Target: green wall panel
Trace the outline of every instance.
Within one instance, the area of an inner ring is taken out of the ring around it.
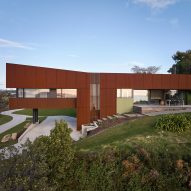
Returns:
[[[131,112],[133,108],[133,98],[117,98],[117,113],[121,114],[124,113]]]

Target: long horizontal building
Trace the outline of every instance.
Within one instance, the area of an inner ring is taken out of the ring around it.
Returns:
[[[25,108],[29,108],[33,109],[33,121],[38,122],[38,109],[51,109],[72,108],[76,108],[77,112],[77,129],[80,130],[82,124],[87,124],[94,120],[118,113],[122,113],[131,111],[134,104],[149,104],[160,105],[169,104],[168,101],[184,104],[191,104],[191,98],[190,94],[191,86],[191,75],[165,74],[145,74],[111,73],[91,73],[48,68],[32,66],[14,64],[6,63],[6,88],[16,88],[16,98],[10,98],[9,105],[11,109]]]

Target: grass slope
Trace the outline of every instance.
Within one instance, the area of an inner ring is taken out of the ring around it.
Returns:
[[[25,121],[6,131],[0,134],[0,142],[1,140],[5,135],[14,133],[21,134],[25,131],[24,126],[28,123],[32,122],[32,119],[31,118],[27,118]],[[1,141],[0,144],[0,148],[1,148],[12,145],[17,143],[17,140],[12,140],[8,142],[2,143]],[[47,118],[45,117],[39,117],[39,121],[40,123]]]
[[[4,135],[15,133],[15,132],[20,133],[23,131],[24,127],[29,121],[30,120],[28,120],[24,121],[25,122],[19,124],[12,128],[6,131],[1,134],[0,135],[0,140],[4,137],[2,136],[6,136]],[[1,141],[0,144],[0,148],[1,148],[12,145],[17,143],[17,140],[12,140],[8,142],[2,143]]]
[[[68,108],[70,109],[39,109],[39,116],[52,116],[63,115],[67,116],[76,117],[76,110],[72,108]],[[26,115],[32,116],[32,110],[30,109],[23,109],[25,110],[20,110],[13,113],[17,114]]]
[[[130,150],[139,146],[145,147],[149,150],[156,152],[167,152],[181,154],[185,154],[191,151],[191,130],[187,130],[186,132],[180,133],[173,133],[159,130],[154,128],[155,122],[158,116],[154,117],[146,117],[129,122],[123,125],[108,129],[101,133],[95,136],[86,138],[79,141],[76,144],[77,149],[83,151],[98,151],[111,146]]]
[[[7,123],[12,120],[12,117],[10,116],[0,114],[0,125],[2,125],[6,123]]]

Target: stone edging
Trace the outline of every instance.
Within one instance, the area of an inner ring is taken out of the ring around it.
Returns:
[[[35,127],[37,127],[35,126],[39,124],[38,123],[36,124],[31,124],[22,134],[18,139],[18,143],[20,143],[25,135]]]

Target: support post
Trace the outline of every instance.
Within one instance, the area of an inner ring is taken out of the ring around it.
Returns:
[[[33,109],[33,124],[37,123],[38,121],[38,109],[34,108],[36,109]]]

